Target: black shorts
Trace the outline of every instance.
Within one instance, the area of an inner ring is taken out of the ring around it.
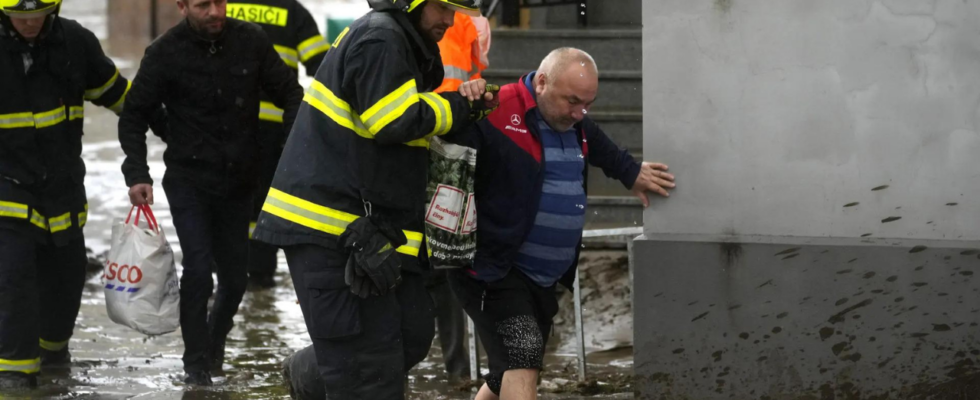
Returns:
[[[558,308],[554,285],[542,288],[515,267],[502,279],[488,283],[475,279],[463,270],[455,270],[450,273],[449,283],[464,309],[473,321],[478,335],[488,356],[490,373],[484,377],[490,389],[499,396],[504,371],[516,369],[542,369],[543,358],[546,346]]]

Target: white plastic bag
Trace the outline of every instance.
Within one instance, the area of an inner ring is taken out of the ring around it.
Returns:
[[[175,331],[179,326],[179,287],[173,252],[149,206],[134,206],[125,220],[117,220],[112,227],[111,248],[105,265],[103,277],[105,298],[108,315],[112,321],[148,335],[159,335]],[[138,226],[141,212],[145,215],[146,228]],[[134,208],[137,217],[130,223]]]

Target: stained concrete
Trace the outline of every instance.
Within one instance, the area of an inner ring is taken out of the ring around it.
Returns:
[[[980,304],[980,288],[973,275],[980,272],[977,243],[918,241],[741,238],[644,237],[634,244],[635,371],[639,399],[900,399],[913,398],[960,399],[963,393],[976,393],[980,344],[977,339]]]

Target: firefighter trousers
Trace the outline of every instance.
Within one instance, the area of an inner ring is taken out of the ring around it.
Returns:
[[[405,398],[404,387],[407,372],[427,356],[434,336],[434,320],[432,300],[426,290],[424,279],[420,274],[403,270],[401,284],[393,291],[383,296],[372,296],[362,299],[352,294],[344,279],[344,270],[347,260],[347,252],[314,245],[297,245],[284,248],[293,282],[315,350],[319,373],[329,400],[396,400]]]
[[[52,242],[40,243],[35,232],[38,228],[25,221],[10,222],[6,221],[0,225],[0,371],[18,373],[35,374],[39,372],[42,352],[62,352],[67,350],[78,313],[85,279],[85,268],[87,261],[84,238],[79,237],[70,241],[65,246],[55,246]]]

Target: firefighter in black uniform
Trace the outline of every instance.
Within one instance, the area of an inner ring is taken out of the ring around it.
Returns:
[[[307,91],[256,227],[254,238],[283,248],[315,351],[321,377],[330,399],[403,399],[405,373],[427,355],[434,333],[432,305],[420,274],[427,265],[422,233],[430,137],[452,133],[479,118],[496,101],[482,80],[464,83],[459,92],[437,94],[432,91],[443,82],[443,68],[437,43],[453,22],[456,10],[478,15],[477,6],[470,0],[368,0],[373,10],[344,30],[334,42]]]
[[[330,45],[319,32],[315,21],[306,8],[296,0],[229,0],[227,7],[227,16],[259,24],[268,35],[280,57],[290,67],[298,70],[298,64],[302,62],[309,77],[314,75]],[[287,135],[283,130],[283,110],[275,106],[270,97],[263,93],[260,98],[259,125],[259,137],[260,163],[257,188],[255,192],[253,221],[250,226],[250,236],[270,185]],[[250,241],[248,271],[250,283],[258,288],[268,288],[274,286],[274,274],[277,266],[276,247],[257,241]]]
[[[186,19],[151,44],[146,51],[119,123],[119,138],[127,157],[122,167],[132,204],[152,204],[152,181],[146,159],[146,138],[147,122],[153,109],[164,103],[169,117],[163,185],[183,253],[180,292],[180,323],[185,346],[183,358],[187,384],[211,385],[211,371],[220,372],[223,364],[225,342],[247,285],[248,228],[255,185],[260,88],[283,110],[284,132],[291,126],[302,98],[302,89],[296,81],[296,74],[279,57],[267,35],[256,24],[226,18],[226,0],[178,0],[177,4]],[[209,315],[207,302],[213,291],[216,299]],[[218,275],[218,288],[214,290],[212,271]]]
[[[81,158],[84,100],[120,113],[129,84],[109,58],[105,56],[97,37],[75,21],[58,17],[61,0],[0,0],[0,117],[0,389],[36,387],[36,377],[42,365],[70,362],[68,344],[79,309],[87,260],[82,229],[87,220],[87,203],[84,185],[85,166]]]

